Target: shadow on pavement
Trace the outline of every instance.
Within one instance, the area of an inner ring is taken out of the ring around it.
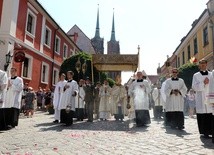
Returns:
[[[200,137],[200,139],[203,144],[202,146],[205,148],[210,149],[214,149],[214,144],[212,142],[212,138],[208,138]]]
[[[165,127],[166,131],[165,133],[167,134],[171,134],[175,135],[179,137],[183,137],[182,138],[187,135],[191,135],[191,133],[189,133],[184,130],[172,129],[169,127]]]
[[[74,123],[72,126],[68,126],[68,127],[64,125],[59,123],[57,124],[51,122],[36,124],[35,127],[40,127],[40,131],[43,132],[52,130],[59,131],[59,132],[63,130],[83,130],[102,131],[125,131],[131,134],[133,134],[137,132],[146,132],[148,127],[149,126],[140,127],[136,127],[135,123],[131,122],[130,120],[122,121],[109,120],[105,121],[99,121],[95,120],[94,122],[88,122],[84,121],[80,122],[74,121]]]

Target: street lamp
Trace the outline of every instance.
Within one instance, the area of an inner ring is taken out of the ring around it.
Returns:
[[[5,55],[6,57],[6,62],[4,66],[4,71],[7,71],[7,69],[9,65],[11,62],[13,56],[11,55],[10,51]]]
[[[80,57],[78,57],[78,59],[75,65],[75,69],[76,69],[78,75],[77,76],[78,79],[77,80],[78,83],[80,79],[80,75],[79,75],[81,70],[81,66]]]
[[[78,83],[81,77],[82,78],[86,78],[87,65],[87,61],[85,59],[84,62],[85,63],[81,64],[80,57],[78,57],[78,59],[75,65],[75,68],[78,74]]]
[[[75,67],[78,73],[78,75],[81,69],[81,64],[79,56],[78,59],[75,65]]]
[[[157,73],[159,77],[161,73],[160,63],[158,63]]]

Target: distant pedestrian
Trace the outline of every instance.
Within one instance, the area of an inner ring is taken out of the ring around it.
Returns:
[[[25,96],[25,104],[26,116],[28,117],[32,117],[34,113],[34,106],[36,98],[36,96],[35,92],[34,92],[32,87],[28,87],[28,91]]]
[[[43,103],[42,104],[44,96],[44,95],[43,91],[41,87],[39,87],[36,93],[37,99],[37,109],[42,109]]]
[[[186,97],[187,102],[189,106],[187,107],[189,107],[188,112],[189,110],[189,116],[190,118],[194,118],[195,108],[196,106],[195,93],[193,89],[190,89]]]

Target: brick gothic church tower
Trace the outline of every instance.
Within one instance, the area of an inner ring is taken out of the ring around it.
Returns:
[[[98,6],[97,17],[96,29],[94,38],[91,39],[92,46],[94,47],[96,54],[104,54],[104,45],[103,47],[104,43],[104,39],[100,37],[100,33],[99,22],[99,8]]]
[[[114,13],[113,11],[113,16],[112,25],[111,38],[109,42],[108,40],[107,47],[107,54],[118,54],[119,56],[120,52],[120,48],[119,41],[116,41],[115,35],[115,31],[114,18]],[[114,81],[117,75],[121,76],[121,72],[117,72],[119,71],[115,72],[109,72],[108,77],[113,79]]]

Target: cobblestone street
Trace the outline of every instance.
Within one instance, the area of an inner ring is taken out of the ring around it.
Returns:
[[[147,127],[137,128],[133,122],[126,118],[124,122],[114,121],[113,119],[108,121],[95,121],[92,123],[84,121],[85,122],[74,122],[73,126],[67,127],[57,124],[52,123],[53,119],[53,115],[49,115],[45,112],[36,112],[33,118],[26,118],[22,115],[19,122],[19,126],[14,129],[7,131],[2,131],[0,134],[1,139],[0,144],[0,153],[7,155],[44,155],[42,154],[51,155],[69,155],[73,154],[84,155],[94,154],[111,155],[115,154],[120,155],[128,155],[161,154],[168,154],[172,155],[181,154],[187,154],[191,155],[196,154],[214,154],[214,145],[211,141],[211,139],[200,138],[197,128],[196,119],[186,117],[185,122],[185,129],[184,131],[168,129],[163,126],[163,121],[155,121],[152,117],[152,123]]]

